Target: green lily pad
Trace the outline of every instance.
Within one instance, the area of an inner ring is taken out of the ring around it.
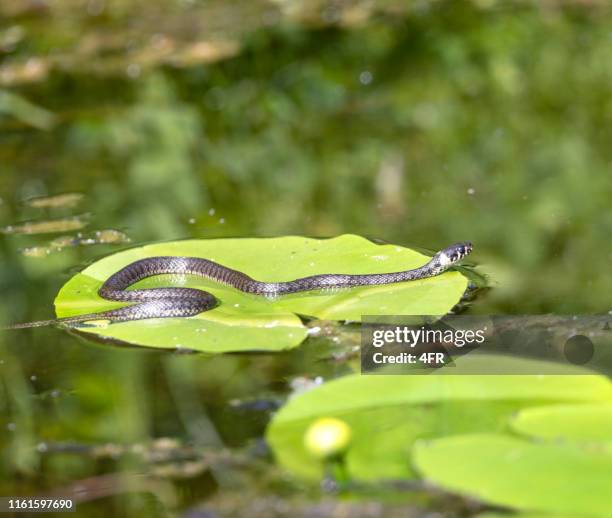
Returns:
[[[574,514],[582,516],[609,517],[612,509],[610,490],[612,486],[612,454],[594,450],[586,450],[577,446],[541,443],[534,444],[527,441],[499,434],[476,434],[442,438],[431,441],[420,441],[414,447],[412,457],[414,464],[427,480],[448,490],[460,493],[493,504],[529,511]]]
[[[526,375],[492,376],[482,375],[446,376],[419,376],[351,375],[327,383],[292,399],[275,415],[267,431],[267,438],[279,463],[297,475],[312,479],[321,478],[324,466],[318,459],[307,451],[304,445],[304,434],[308,427],[319,418],[332,417],[346,422],[352,430],[352,443],[345,456],[347,470],[353,478],[364,480],[399,478],[413,478],[415,474],[408,462],[409,454],[414,442],[421,438],[431,438],[449,435],[504,430],[511,415],[522,408],[558,402],[612,401],[612,385],[604,376],[548,375]]]
[[[548,439],[558,439],[589,443],[594,442],[607,444],[612,454],[612,402],[607,403],[579,405],[555,405],[525,409],[512,419],[511,426],[517,432],[534,437]]]
[[[219,306],[194,317],[154,319],[80,328],[81,331],[137,345],[165,348],[185,348],[209,352],[257,350],[280,350],[294,347],[304,340],[307,331],[298,315],[323,319],[360,321],[362,314],[444,315],[457,303],[467,287],[467,279],[458,272],[447,272],[437,277],[386,286],[362,287],[334,292],[320,291],[289,295],[273,300],[243,293],[235,289],[202,278],[191,276],[175,279],[164,276],[146,279],[135,285],[141,287],[180,285],[208,290],[221,301]],[[189,240],[153,244],[120,252],[99,260],[69,280],[61,289],[55,301],[57,317],[102,311],[122,305],[101,299],[97,294],[98,289],[110,275],[132,262],[143,258],[162,255],[202,257],[210,259],[264,281],[286,281],[305,276],[324,273],[382,273],[415,268],[427,262],[428,257],[412,250],[394,245],[379,245],[356,235],[345,235],[330,239],[316,239],[294,236],[274,238]]]

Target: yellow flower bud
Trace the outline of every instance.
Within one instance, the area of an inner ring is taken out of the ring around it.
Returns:
[[[342,454],[347,448],[351,440],[352,432],[350,426],[345,422],[339,419],[329,417],[327,418],[320,418],[313,422],[306,431],[304,437],[304,444],[307,450],[313,455],[321,459],[325,459]]]

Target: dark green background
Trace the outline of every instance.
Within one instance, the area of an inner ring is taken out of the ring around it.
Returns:
[[[478,297],[469,310],[480,313],[606,313],[611,307],[612,232],[611,13],[605,2],[547,2],[533,8],[524,3],[487,0],[468,2],[215,2],[61,1],[49,3],[3,0],[0,15],[0,225],[89,212],[89,231],[111,227],[128,233],[133,243],[191,237],[287,235],[331,236],[348,232],[433,251],[457,240],[472,240],[477,271],[489,276],[490,290]],[[349,370],[350,365],[314,361],[333,345],[324,341],[278,356],[191,357],[91,345],[54,328],[0,335],[2,494],[47,491],[93,475],[149,468],[142,459],[100,460],[77,454],[41,454],[35,446],[46,441],[136,443],[155,437],[175,437],[202,446],[252,447],[266,422],[266,413],[232,411],[228,405],[233,398],[286,394],[289,379],[297,375],[330,376]],[[0,315],[5,322],[51,317],[53,295],[71,274],[96,258],[119,249],[103,245],[69,249],[41,258],[24,258],[20,248],[45,244],[55,236],[6,235],[0,239]],[[214,494],[283,494],[276,485],[222,470],[164,488],[182,509]],[[29,197],[66,192],[84,192],[86,201],[76,209],[37,210],[22,204]],[[125,496],[104,500],[98,511],[137,516],[143,507],[165,514],[148,496]],[[214,58],[215,49],[229,49],[233,56]],[[214,53],[201,52],[206,41]]]

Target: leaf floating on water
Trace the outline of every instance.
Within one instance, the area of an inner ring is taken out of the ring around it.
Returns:
[[[493,504],[521,510],[554,513],[550,516],[570,515],[608,518],[612,509],[610,495],[612,484],[612,454],[604,451],[590,450],[557,443],[533,443],[502,434],[475,434],[443,438],[428,442],[420,441],[414,448],[413,461],[420,472],[431,482],[445,489]]]
[[[39,234],[56,233],[82,229],[87,226],[86,215],[72,217],[40,221],[32,221],[23,223],[16,225],[10,225],[0,229],[0,232],[7,234]]]
[[[58,251],[66,247],[71,246],[75,246],[79,238],[75,236],[62,236],[53,240],[49,243],[49,247],[58,250]]]
[[[361,321],[361,315],[394,314],[446,314],[460,299],[467,287],[467,279],[457,271],[451,271],[437,277],[385,286],[367,286],[333,292],[316,291],[283,296],[272,300],[241,292],[233,288],[196,276],[181,277],[181,285],[209,291],[221,302],[217,307],[191,318],[168,318],[116,323],[104,329],[79,329],[84,332],[136,345],[174,349],[179,342],[184,348],[207,352],[249,351],[256,350],[278,351],[297,346],[308,336],[308,329],[298,315],[334,320]],[[380,273],[410,269],[425,264],[430,258],[410,249],[389,245],[379,245],[359,236],[345,235],[330,239],[314,239],[296,236],[273,238],[190,240],[153,244],[120,252],[94,263],[66,283],[55,300],[58,317],[103,311],[122,305],[104,300],[97,295],[98,289],[113,273],[136,260],[156,256],[185,256],[207,258],[263,281],[284,281],[320,273]],[[177,281],[164,277],[153,277],[140,282],[136,285],[143,288],[174,285]],[[389,257],[384,261],[377,260],[381,254]]]
[[[70,208],[76,206],[84,199],[84,195],[80,193],[65,193],[59,195],[39,197],[31,198],[25,201],[25,205],[35,208]]]
[[[95,232],[95,243],[90,244],[116,244],[127,243],[132,240],[124,233],[113,229],[103,229]]]
[[[100,244],[118,244],[130,242],[130,238],[125,233],[112,229],[105,229],[94,232],[92,235],[86,236],[79,234],[73,237],[69,236],[57,239],[51,242],[52,246],[62,247],[69,246],[84,246]]]
[[[290,399],[273,418],[266,433],[266,439],[272,448],[276,459],[283,467],[304,478],[317,479],[324,475],[324,466],[311,457],[304,445],[304,435],[310,425],[318,419],[331,417],[344,420],[353,432],[353,442],[345,457],[346,467],[351,477],[360,480],[408,479],[417,476],[410,464],[411,449],[417,440],[471,433],[497,432],[507,429],[509,419],[519,410],[544,404],[581,404],[603,403],[612,399],[612,385],[606,377],[594,374],[586,375],[587,370],[577,370],[578,375],[532,375],[510,376],[472,375],[442,376],[435,375],[419,376],[350,375],[328,382]],[[497,361],[495,356],[483,356],[493,365]]]
[[[86,246],[101,244],[120,244],[130,242],[130,238],[122,232],[112,229],[105,229],[97,231],[90,236],[83,236],[79,234],[75,236],[62,236],[51,241],[48,245],[42,246],[36,246],[24,248],[20,250],[20,254],[30,257],[44,257],[50,254],[59,252],[69,247]]]
[[[517,432],[532,437],[550,440],[571,441],[582,443],[598,444],[602,446],[606,445],[612,456],[612,401],[588,405],[560,405],[536,407],[522,411],[512,419],[511,426]]]
[[[34,246],[20,249],[19,252],[23,255],[27,257],[40,258],[45,257],[50,254],[54,252],[55,250],[48,246]]]

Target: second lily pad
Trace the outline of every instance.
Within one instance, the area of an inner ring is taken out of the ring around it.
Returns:
[[[612,399],[612,385],[605,377],[594,375],[522,375],[490,376],[484,375],[436,376],[350,375],[329,382],[291,399],[274,417],[267,431],[267,438],[279,463],[295,474],[310,479],[323,477],[323,464],[309,452],[304,443],[305,431],[320,418],[334,418],[345,422],[352,431],[353,440],[344,460],[350,477],[362,480],[370,480],[412,478],[415,474],[408,461],[414,441],[450,435],[506,430],[508,419],[519,410],[530,407],[562,403],[582,404],[608,402]],[[493,365],[496,357],[489,357]]]
[[[612,402],[603,403],[584,405],[552,405],[527,409],[521,411],[512,419],[511,424],[514,430],[520,433],[537,438],[585,443],[607,444],[612,453]]]
[[[609,517],[611,509],[610,489],[612,485],[612,455],[606,451],[586,450],[570,445],[547,443],[532,443],[502,434],[475,434],[443,438],[428,442],[422,441],[416,444],[413,453],[413,460],[417,468],[427,480],[448,490],[482,500],[489,503],[527,511],[550,513],[554,516],[574,514],[578,516]]]

